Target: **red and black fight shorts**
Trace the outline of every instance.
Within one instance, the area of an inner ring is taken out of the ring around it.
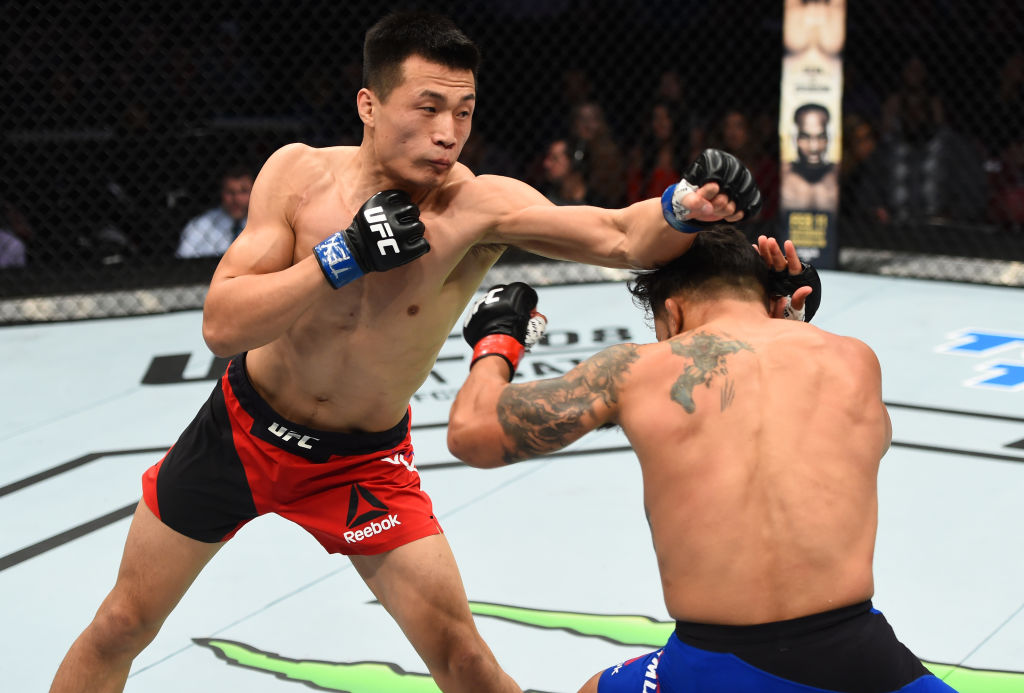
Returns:
[[[208,400],[163,459],[143,474],[143,499],[154,514],[175,531],[199,541],[214,543],[229,540],[245,523],[262,514],[275,513],[297,523],[313,535],[328,552],[359,555],[380,554],[420,538],[443,532],[432,512],[432,501],[421,488],[410,438],[410,414],[388,431],[352,434],[321,431],[301,426],[278,415],[257,393],[247,377],[243,355],[234,358]]]

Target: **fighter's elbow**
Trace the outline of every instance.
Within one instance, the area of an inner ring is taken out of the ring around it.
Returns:
[[[462,422],[453,416],[449,423],[447,438],[448,449],[455,458],[470,466],[478,468],[492,468],[505,465],[501,453],[501,445],[491,444],[479,434],[479,430],[471,424]]]
[[[214,355],[224,358],[230,357],[243,350],[238,348],[228,331],[219,323],[204,316],[202,331],[203,338],[207,346]]]

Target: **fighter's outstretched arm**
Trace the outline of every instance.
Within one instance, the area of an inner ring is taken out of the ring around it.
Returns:
[[[451,409],[448,430],[448,447],[454,456],[472,466],[486,468],[499,466],[534,457],[563,448],[603,424],[616,421],[619,408],[621,383],[637,355],[638,345],[620,344],[608,348],[588,359],[563,376],[520,384],[509,384],[510,366],[505,360],[498,358],[483,358],[475,362]]]
[[[485,241],[517,246],[547,256],[619,268],[650,268],[666,263],[689,249],[700,222],[737,221],[760,208],[760,195],[750,173],[731,155],[715,150],[707,150],[687,169],[686,178],[668,189],[662,199],[645,200],[621,209],[613,210],[589,206],[555,206],[534,189],[522,182],[498,176],[482,176],[475,181],[473,202],[483,214],[491,214],[490,232]]]
[[[650,268],[667,262],[685,252],[693,242],[693,235],[676,231],[665,221],[659,200],[654,199],[642,201],[621,209],[608,209],[584,205],[556,206],[527,184],[513,179],[496,176],[480,176],[478,187],[486,189],[494,202],[493,208],[499,211],[491,232],[484,241],[518,247],[548,257],[616,268]],[[712,183],[692,194],[693,205],[700,210],[698,218],[720,219],[735,209],[724,195],[718,195],[718,184]],[[699,207],[698,195],[705,200],[706,207]]]

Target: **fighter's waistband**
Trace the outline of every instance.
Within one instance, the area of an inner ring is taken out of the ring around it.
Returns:
[[[245,368],[246,353],[242,353],[231,360],[227,370],[227,376],[235,398],[241,406],[254,420],[253,433],[275,444],[286,437],[300,448],[292,451],[315,461],[326,461],[325,453],[336,455],[358,455],[394,449],[404,441],[410,430],[410,416],[408,408],[404,417],[394,426],[384,431],[351,433],[319,430],[290,421],[278,413],[260,396],[251,383]],[[297,445],[302,440],[315,441],[315,453],[305,445]],[[292,446],[281,446],[290,450]],[[269,437],[263,434],[269,431]]]
[[[681,621],[676,621],[675,635],[685,643],[710,651],[730,652],[742,646],[774,641],[781,638],[794,639],[838,626],[846,622],[873,612],[872,602],[868,600],[863,602],[828,611],[788,620],[743,626],[721,625]]]
[[[678,622],[674,635],[666,647],[666,652],[674,643],[705,653],[714,653],[720,658],[726,653],[763,672],[783,680],[808,686],[815,690],[855,693],[877,693],[901,690],[912,682],[929,674],[918,658],[898,640],[882,614],[873,608],[870,600],[837,609],[789,620],[746,626],[728,626]]]

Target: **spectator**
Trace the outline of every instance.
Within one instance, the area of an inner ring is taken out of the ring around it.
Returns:
[[[206,101],[214,118],[239,118],[247,115],[253,95],[264,92],[262,75],[251,60],[246,49],[252,44],[246,41],[240,23],[234,20],[223,20],[217,26],[213,42],[207,49],[202,71],[206,80]]]
[[[625,179],[622,154],[612,135],[603,110],[599,104],[593,101],[582,103],[571,111],[571,131],[574,139],[572,144],[574,155],[586,160],[585,180],[591,195],[592,204],[607,207],[619,206],[625,197]]]
[[[245,226],[250,194],[254,178],[250,170],[243,166],[233,166],[225,171],[221,178],[220,205],[190,220],[183,230],[176,254],[178,258],[210,257],[222,255]]]
[[[883,107],[882,134],[884,138],[896,137],[904,140],[925,141],[940,127],[945,124],[945,116],[942,101],[930,83],[927,66],[919,56],[913,55],[904,64],[901,70],[900,84],[885,100]]]
[[[865,173],[866,185],[864,199],[874,220],[883,223],[941,223],[951,220],[975,220],[983,217],[986,193],[982,153],[946,123],[942,101],[929,84],[926,64],[917,56],[913,56],[904,64],[900,87],[886,99],[881,142]]]
[[[867,208],[864,201],[864,190],[869,183],[866,179],[868,163],[878,147],[878,139],[874,128],[870,121],[855,114],[846,115],[844,122],[843,153],[840,171],[840,213],[844,219],[859,222],[867,221],[871,216],[866,214]]]
[[[1016,231],[1024,230],[1024,135],[1018,135],[1017,139],[1005,148],[999,162],[999,169],[993,178],[992,213],[993,218],[1002,227]]]
[[[627,202],[631,203],[661,195],[660,191],[678,181],[689,160],[682,159],[687,153],[689,137],[684,125],[669,102],[659,101],[651,107],[649,123],[645,127],[644,139],[632,149],[627,174]]]
[[[693,161],[707,145],[707,133],[702,117],[692,109],[686,99],[684,81],[677,69],[669,69],[662,72],[659,76],[654,95],[654,101],[668,104],[674,119],[680,139],[686,133],[686,149],[679,153],[685,162]]]
[[[777,158],[768,154],[753,129],[749,118],[744,112],[736,108],[731,108],[724,112],[711,138],[711,146],[727,151],[737,157],[752,173],[762,194],[762,209],[756,219],[762,221],[775,220],[778,210],[779,186],[779,166]]]
[[[508,151],[501,146],[495,138],[490,138],[480,129],[474,129],[471,133],[458,160],[465,165],[476,175],[484,175],[489,174],[518,177],[518,165]]]
[[[360,61],[352,60],[345,63],[340,70],[336,66],[317,63],[308,66],[298,84],[298,102],[294,113],[304,124],[303,141],[311,146],[358,145],[362,135],[361,124],[357,119],[353,124],[349,114],[350,105],[360,87],[362,77]]]
[[[25,217],[20,210],[7,200],[0,199],[0,269],[20,267],[24,267],[27,262],[26,246],[32,235],[32,230]]]
[[[556,205],[588,204],[586,182],[584,178],[585,163],[579,150],[571,151],[567,139],[557,139],[549,144],[547,153],[542,162],[544,181],[541,188],[547,198]]]
[[[1024,50],[1017,50],[1007,58],[1000,70],[994,103],[984,110],[988,112],[988,121],[982,132],[978,133],[987,150],[987,153],[997,159],[1002,157],[1008,149],[1013,147],[1021,129],[1021,114],[1024,114]]]

